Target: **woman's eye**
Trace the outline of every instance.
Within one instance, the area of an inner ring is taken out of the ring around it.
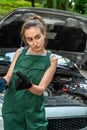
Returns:
[[[27,41],[30,42],[32,41],[32,38],[26,38]]]
[[[37,36],[36,38],[37,40],[40,39],[40,36]]]

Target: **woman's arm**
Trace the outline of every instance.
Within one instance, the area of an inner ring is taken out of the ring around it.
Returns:
[[[6,75],[3,77],[6,81],[6,85],[9,85],[11,77],[12,77],[12,75],[15,63],[18,57],[19,53],[19,49],[16,50],[18,51],[16,51],[11,64]]]
[[[46,71],[43,77],[42,78],[42,79],[39,84],[39,85],[32,84],[32,87],[28,89],[29,91],[37,95],[40,95],[44,92],[51,81],[53,77],[56,70],[58,61],[56,57],[57,56],[55,56],[51,58],[51,65],[50,66]]]

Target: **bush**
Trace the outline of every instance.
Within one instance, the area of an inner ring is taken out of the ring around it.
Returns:
[[[0,15],[3,16],[7,14],[11,11],[19,7],[31,7],[31,5],[32,7],[31,2],[26,1],[22,0],[3,0],[1,1],[0,2]],[[37,7],[41,7],[42,6],[38,3],[35,3],[36,8]]]

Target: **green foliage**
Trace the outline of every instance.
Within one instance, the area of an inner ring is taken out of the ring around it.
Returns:
[[[39,7],[50,8],[54,8],[62,10],[68,10],[74,12],[81,13],[85,15],[86,14],[87,16],[87,0],[70,0],[72,1],[68,0],[34,0],[35,4],[34,2],[35,7]],[[32,5],[32,0],[0,0],[0,13],[1,15],[5,15],[12,11],[13,10],[19,7],[31,7]],[[71,4],[74,2],[74,5]]]
[[[84,5],[85,9],[85,13],[87,16],[87,3]]]
[[[31,7],[31,5],[32,7],[31,2],[26,1],[22,0],[0,0],[0,15],[5,15],[9,13],[11,11],[19,7]],[[37,7],[41,7],[41,4],[37,3],[35,3],[36,8]]]
[[[87,2],[87,0],[77,0],[79,1],[75,0],[74,0],[75,4],[75,11],[77,11],[79,13],[84,14],[86,12],[87,6],[86,8]]]

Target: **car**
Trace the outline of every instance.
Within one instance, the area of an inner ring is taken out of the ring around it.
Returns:
[[[55,9],[41,8],[31,7],[29,8],[18,8],[12,11],[7,15],[0,20],[0,76],[4,76],[8,70],[10,65],[12,61],[13,56],[17,48],[24,46],[24,43],[21,42],[20,33],[21,28],[25,20],[30,16],[36,15],[41,15],[44,19],[47,25],[47,39],[48,43],[46,48],[53,53],[58,57],[58,63],[57,68],[52,81],[49,85],[44,93],[44,104],[46,112],[46,116],[48,120],[49,124],[48,125],[48,130],[87,130],[87,77],[86,77],[81,73],[81,69],[85,71],[86,74],[87,72],[87,21],[87,17],[82,15],[67,11],[59,10]],[[1,92],[0,99],[0,110],[2,109],[2,106],[4,98],[4,94],[6,90],[5,90]],[[0,112],[0,124],[1,130],[3,130],[3,124],[2,113]]]

